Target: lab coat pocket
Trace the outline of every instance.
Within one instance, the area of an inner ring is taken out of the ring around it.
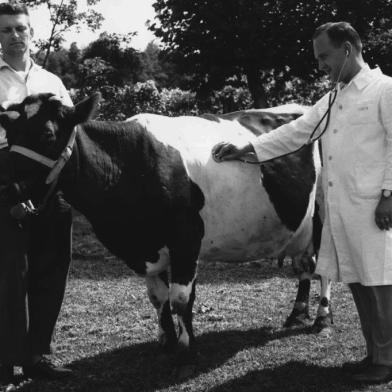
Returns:
[[[375,198],[379,198],[381,194],[381,189],[384,176],[384,171],[385,165],[381,162],[373,163],[366,162],[360,163],[355,167],[355,184],[357,195],[363,198],[371,199]]]
[[[354,125],[359,124],[365,124],[372,123],[376,122],[378,117],[377,112],[377,106],[374,102],[370,101],[360,101],[355,103],[349,113],[349,122]]]

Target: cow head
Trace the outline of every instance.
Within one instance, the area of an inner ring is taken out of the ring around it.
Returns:
[[[96,94],[72,107],[64,106],[57,96],[46,92],[45,94],[33,95],[27,97],[22,103],[10,105],[7,110],[0,114],[0,125],[6,130],[6,134],[9,145],[19,145],[33,150],[52,159],[56,159],[66,144],[73,128],[77,125],[87,121],[94,115],[100,98],[100,94]]]
[[[72,107],[64,106],[57,97],[49,93],[28,96],[22,103],[10,105],[6,110],[0,113],[0,124],[5,130],[9,146],[21,146],[52,160],[57,160],[66,145],[75,126],[85,122],[93,116],[97,108],[101,94],[95,94]],[[12,152],[12,159],[15,181],[32,184],[45,178],[50,169],[39,163],[25,156]]]

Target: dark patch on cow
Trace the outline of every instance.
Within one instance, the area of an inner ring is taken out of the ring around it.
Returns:
[[[301,223],[306,213],[308,207],[310,194],[314,186],[316,178],[316,173],[313,158],[313,146],[309,145],[290,155],[276,159],[261,166],[262,178],[262,182],[277,213],[283,224],[292,231],[296,231]]]
[[[220,115],[220,117],[224,119],[233,121],[235,120],[245,128],[247,129],[256,136],[260,135],[278,127],[295,119],[302,115],[302,113],[274,113],[266,111],[258,110],[250,110],[246,111],[241,111]]]
[[[181,272],[190,272],[178,283],[183,283],[191,275],[190,281],[194,276],[197,257],[194,253],[199,250],[204,227],[199,223],[194,231],[194,221],[200,219],[199,212],[204,205],[204,197],[202,191],[188,176],[179,152],[173,148],[162,143],[137,122],[116,123],[91,121],[82,125],[78,133],[75,148],[78,152],[73,155],[62,176],[61,184],[66,196],[75,207],[84,213],[92,225],[99,240],[114,254],[125,261],[134,270],[140,274],[145,274],[145,262],[155,263],[158,259],[158,251],[167,245],[171,252],[181,256]],[[186,240],[178,241],[178,232],[183,233],[193,229],[192,235]],[[84,167],[75,178],[75,166]]]
[[[320,300],[320,305],[324,307],[327,307],[329,304],[329,302],[327,298],[326,297],[322,297],[321,302]]]
[[[320,216],[320,208],[319,204],[316,199],[315,204],[315,209],[313,217],[312,239],[315,252],[317,258],[318,255],[321,243],[322,229],[323,225],[322,220]]]
[[[211,121],[218,122],[219,124],[220,120],[220,116],[214,114],[206,113],[207,114],[202,114],[198,116],[198,117]]]

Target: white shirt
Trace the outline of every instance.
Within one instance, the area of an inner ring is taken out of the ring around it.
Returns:
[[[374,214],[382,189],[392,189],[392,78],[385,75],[377,68],[371,71],[367,65],[339,92],[331,110],[330,122],[326,132],[322,138],[324,165],[322,171],[322,179],[326,210],[321,247],[316,272],[335,280],[341,280],[347,283],[359,282],[365,285],[381,285],[392,284],[392,231],[382,231],[375,225]],[[294,150],[298,148],[307,141],[314,128],[328,108],[328,95],[324,95],[311,109],[298,119],[252,141],[259,160],[270,159]],[[325,128],[323,123],[317,132]]]
[[[41,93],[52,93],[60,97],[65,105],[73,106],[72,101],[67,91],[60,78],[44,69],[36,64],[31,59],[31,65],[26,74],[15,71],[14,69],[1,58],[0,59],[0,105],[6,108],[12,103],[20,103],[29,95]],[[0,148],[6,146],[5,131],[0,128]]]

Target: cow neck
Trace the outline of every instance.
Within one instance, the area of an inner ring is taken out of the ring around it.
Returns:
[[[94,121],[90,121],[82,125],[76,137],[74,148],[74,153],[65,168],[61,179],[60,186],[64,191],[69,200],[76,208],[81,210],[93,208],[93,204],[99,200],[113,185],[118,179],[120,172],[112,156],[111,146],[117,142],[118,132],[108,132],[107,130],[110,126],[115,127],[110,123]]]
[[[76,183],[78,179],[80,169],[79,156],[80,155],[79,151],[79,147],[78,139],[80,138],[79,133],[83,131],[82,126],[79,126],[78,131],[76,135],[73,147],[72,155],[71,155],[69,160],[64,167],[59,179],[59,183],[60,187],[64,186],[68,183]]]

